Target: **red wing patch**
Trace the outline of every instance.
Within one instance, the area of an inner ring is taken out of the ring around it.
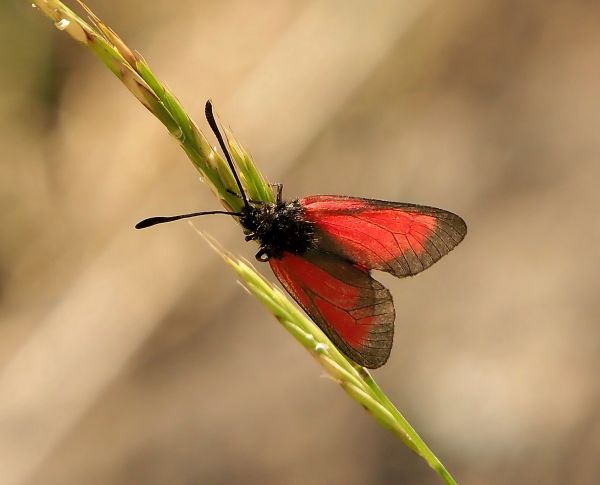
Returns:
[[[326,196],[316,195],[300,199],[300,203],[304,209],[307,220],[313,222],[317,228],[318,250],[328,253],[338,255],[364,268],[384,271],[399,277],[414,275],[429,267],[454,248],[466,235],[466,225],[460,217],[450,212],[431,207],[408,204],[339,196]]]
[[[310,252],[301,256],[286,252],[282,258],[271,258],[269,262],[274,273],[281,283],[306,312],[343,353],[362,366],[369,368],[378,368],[387,361],[392,347],[395,314],[391,295],[385,287],[371,277],[367,270],[342,259],[334,255]]]

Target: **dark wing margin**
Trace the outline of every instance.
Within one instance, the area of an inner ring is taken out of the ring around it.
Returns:
[[[284,287],[304,310],[343,353],[356,363],[368,368],[376,368],[381,366],[387,361],[391,351],[393,340],[395,314],[391,295],[384,286],[372,278],[367,270],[331,254],[314,252],[310,252],[301,256],[285,252],[282,258],[271,258],[269,262],[274,273]]]
[[[466,235],[467,229],[464,220],[454,213],[433,207],[340,196],[327,196],[317,195],[300,199],[300,204],[304,209],[306,218],[315,224],[318,250],[338,255],[365,268],[384,271],[399,277],[412,276],[426,269],[457,246]]]

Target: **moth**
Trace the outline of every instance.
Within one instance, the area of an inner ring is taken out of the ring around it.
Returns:
[[[464,239],[468,229],[463,219],[452,212],[423,205],[335,195],[313,195],[289,201],[282,200],[282,185],[278,184],[276,202],[252,202],[246,194],[213,114],[212,105],[208,100],[205,111],[208,122],[215,134],[235,179],[244,206],[239,212],[207,211],[168,217],[153,217],[136,224],[137,229],[185,218],[211,214],[227,214],[238,218],[248,241],[257,241],[260,247],[255,257],[260,261],[268,262],[275,276],[291,296],[344,354],[356,363],[371,369],[380,367],[388,360],[393,343],[395,311],[392,297],[388,289],[372,277],[371,270],[383,271],[400,278],[415,275],[426,269],[448,253]]]

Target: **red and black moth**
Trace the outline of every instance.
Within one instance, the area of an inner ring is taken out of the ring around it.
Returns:
[[[419,274],[452,250],[466,236],[467,228],[462,218],[448,211],[428,206],[343,196],[315,195],[286,202],[282,198],[282,185],[277,185],[276,203],[254,202],[248,199],[216,123],[210,101],[206,105],[206,117],[219,142],[238,186],[244,205],[240,212],[212,211],[146,219],[135,226],[139,229],[165,222],[207,214],[227,214],[237,217],[245,232],[247,241],[256,240],[261,246],[255,257],[260,261],[268,261],[274,274],[287,291],[343,353],[353,361],[367,368],[379,368],[388,360],[393,342],[395,312],[391,292],[371,276],[371,270],[385,271],[399,278]]]

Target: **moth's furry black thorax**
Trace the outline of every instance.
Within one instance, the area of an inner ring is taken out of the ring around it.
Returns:
[[[288,202],[279,202],[271,204],[267,203],[247,206],[240,217],[240,222],[248,234],[247,240],[257,239],[260,244],[260,250],[256,258],[264,255],[265,259],[282,257],[284,252],[289,252],[300,255],[305,253],[312,245],[315,235],[314,225],[305,218],[304,210],[298,200]]]

